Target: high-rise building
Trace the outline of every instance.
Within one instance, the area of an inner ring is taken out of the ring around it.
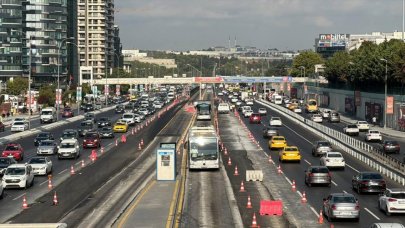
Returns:
[[[113,63],[114,68],[118,68],[123,66],[122,46],[120,39],[119,33],[119,29],[118,25],[114,25],[114,58],[114,65]]]
[[[68,12],[68,21],[67,26],[68,30],[67,33],[69,38],[72,38],[67,45],[68,57],[67,61],[68,79],[69,83],[74,84],[78,83],[79,67],[78,43],[78,39],[77,34],[78,36],[77,23],[77,6],[78,8],[77,1],[79,0],[68,0],[68,6],[67,4]]]
[[[93,74],[95,78],[102,78],[109,69],[113,67],[114,61],[114,0],[78,0],[78,18],[77,22],[78,32],[78,43],[80,59],[80,66],[84,66],[93,67]]]

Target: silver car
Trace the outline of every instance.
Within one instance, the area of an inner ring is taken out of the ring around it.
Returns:
[[[328,168],[325,166],[311,166],[306,170],[305,171],[305,184],[309,185],[307,186],[311,186],[314,184],[324,184],[330,187],[331,185],[332,178]]]
[[[330,223],[335,219],[354,219],[357,223],[360,218],[360,209],[358,201],[352,194],[346,193],[331,193],[328,197],[323,199],[324,202],[323,207],[323,213]]]
[[[332,151],[332,147],[330,143],[327,141],[316,141],[313,145],[312,151],[312,155],[315,156],[320,156],[328,152]]]
[[[57,145],[55,141],[53,140],[44,140],[40,142],[38,147],[37,150],[37,154],[40,155],[52,155],[57,153]]]
[[[332,112],[329,114],[328,121],[331,122],[335,122],[339,123],[340,121],[340,116],[338,112]]]

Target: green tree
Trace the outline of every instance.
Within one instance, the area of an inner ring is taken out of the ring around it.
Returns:
[[[305,52],[301,52],[298,56],[294,58],[291,71],[291,75],[297,77],[297,76],[301,76],[301,71],[302,73],[304,68],[305,69],[305,73],[307,77],[312,77],[315,73],[315,65],[318,64],[323,64],[324,60],[319,54],[312,51],[303,51]]]
[[[16,77],[13,81],[9,80],[7,83],[7,93],[13,95],[20,95],[24,93],[28,90],[28,79],[20,77]]]
[[[43,105],[44,107],[53,106],[51,107],[55,106],[56,95],[55,92],[56,87],[51,85],[45,85],[40,88],[39,93],[38,99],[38,103]]]
[[[325,76],[328,81],[332,83],[347,83],[353,81],[350,74],[350,69],[353,64],[353,62],[351,62],[351,57],[349,53],[344,51],[342,51],[334,54],[331,58],[326,61],[325,66]]]

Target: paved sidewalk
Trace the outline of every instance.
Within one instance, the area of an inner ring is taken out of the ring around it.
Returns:
[[[15,118],[24,118],[28,119],[29,115],[27,114],[19,114],[21,115],[16,115],[8,117],[3,118],[2,120],[3,124],[5,124],[7,126],[11,126],[12,122]],[[35,119],[39,118],[39,114],[33,114],[32,116],[31,114],[31,119]]]

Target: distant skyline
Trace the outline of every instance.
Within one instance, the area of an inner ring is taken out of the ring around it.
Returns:
[[[231,37],[231,45],[234,46],[234,39],[236,35],[238,45],[247,46],[253,46],[261,49],[276,48],[280,50],[292,50],[313,49],[315,38],[324,33],[338,33],[357,34],[361,33],[402,31],[402,0],[260,0],[240,1],[232,0],[208,0],[204,1],[198,0],[115,0],[116,22],[120,28],[120,36],[124,49],[161,50],[198,50],[216,46],[228,46],[228,38]]]

